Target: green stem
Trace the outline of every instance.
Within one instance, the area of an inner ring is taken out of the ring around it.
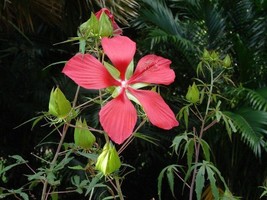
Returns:
[[[211,67],[209,67],[210,72],[211,76],[210,87],[208,93],[208,99],[205,113],[204,117],[202,117],[200,118],[204,120],[201,120],[201,126],[198,138],[198,142],[196,146],[195,153],[195,164],[197,164],[199,160],[200,149],[201,145],[200,141],[202,138],[204,133],[208,128],[206,127],[205,129],[205,125],[207,118],[210,106],[213,89],[214,82],[213,71]],[[193,200],[193,195],[194,187],[196,176],[197,168],[195,167],[194,169],[192,178],[190,188],[189,200]],[[209,128],[212,126],[208,126]]]
[[[123,194],[122,193],[121,186],[119,181],[119,177],[117,176],[115,176],[114,179],[115,179],[116,187],[119,197],[120,200],[124,200]]]
[[[70,127],[68,123],[65,123],[63,127],[62,133],[59,144],[58,145],[56,152],[53,159],[50,164],[50,169],[52,172],[54,165],[55,165],[59,155],[61,147],[62,147],[67,131],[69,127]],[[50,195],[47,193],[48,181],[47,179],[46,179],[43,185],[42,196],[41,195],[41,200],[46,200],[48,195]],[[81,86],[78,86],[76,92],[74,99],[72,108],[74,108],[76,104],[80,87]]]

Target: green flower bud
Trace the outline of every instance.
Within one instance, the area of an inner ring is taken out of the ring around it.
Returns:
[[[101,154],[99,156],[96,163],[95,169],[99,170],[100,171],[105,175],[108,175],[119,169],[121,165],[121,162],[118,154],[116,150],[114,145],[110,142],[108,143],[106,143]]]
[[[79,29],[78,36],[80,36],[86,39],[87,38],[93,35],[95,35],[99,33],[99,21],[95,15],[93,14],[95,13],[91,13],[91,17],[85,22],[80,25]]]
[[[91,17],[87,21],[80,25],[78,35],[79,36],[86,39],[86,38],[90,37],[99,36],[104,37],[108,37],[113,35],[113,28],[112,23],[109,17],[105,12],[100,12],[102,13],[98,13],[97,16],[93,13],[91,13]]]
[[[219,56],[218,53],[217,53],[214,51],[213,50],[211,54],[210,57],[211,55],[211,60],[214,61],[218,61],[219,60]]]
[[[195,86],[195,81],[192,86],[189,86],[186,96],[186,99],[190,102],[195,104],[195,103],[199,102],[200,98],[200,93],[196,85]]]
[[[203,54],[203,59],[207,61],[209,61],[211,59],[209,51],[206,50],[208,49],[204,49]]]
[[[84,149],[90,149],[95,142],[96,140],[95,136],[94,136],[88,128],[87,124],[85,120],[84,119],[83,123],[81,119],[78,119],[76,122],[74,134],[74,141],[76,145]]]
[[[65,118],[68,116],[72,108],[71,107],[71,103],[67,100],[65,96],[59,88],[57,87],[54,91],[54,88],[53,88],[50,95],[49,108],[49,114],[50,114],[58,118],[64,119]]]
[[[228,68],[229,67],[231,66],[231,59],[229,55],[227,54],[225,58],[223,59],[223,63],[224,67]]]
[[[106,13],[103,12],[100,17],[99,22],[100,26],[99,27],[99,35],[103,37],[105,37],[112,36],[113,34],[113,29],[112,24],[109,18],[106,14]]]

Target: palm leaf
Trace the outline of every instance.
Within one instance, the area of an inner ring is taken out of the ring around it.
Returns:
[[[262,150],[267,147],[265,146],[266,142],[266,141],[263,139],[267,137],[267,128],[266,130],[267,122],[267,112],[261,111],[253,110],[250,108],[244,108],[234,112],[229,112],[231,111],[224,112],[224,114],[231,118],[232,121],[235,126],[240,133],[243,140],[253,151],[257,156],[261,157]]]

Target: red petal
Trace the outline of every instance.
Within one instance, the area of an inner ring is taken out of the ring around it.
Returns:
[[[170,68],[171,61],[162,57],[150,54],[142,58],[141,58],[137,65],[136,69],[133,75],[130,79],[128,83],[130,84],[137,83],[148,83],[163,84],[167,85],[173,82],[175,78],[175,74],[173,70],[171,69]]]
[[[88,89],[100,89],[108,87],[114,85],[120,85],[120,83],[113,78],[109,73],[108,71],[96,58],[89,54],[81,54],[79,53],[72,57],[66,64],[62,72],[74,81],[78,85]]]
[[[115,67],[120,71],[121,75],[120,75],[122,80],[124,80],[126,70],[129,64],[132,60],[134,56],[136,49],[136,43],[131,40],[127,37],[123,36],[116,36],[112,38],[103,38],[102,41],[102,45],[105,53],[109,58]]]
[[[175,115],[174,114],[170,108],[165,102],[160,95],[155,92],[146,90],[135,90],[131,88],[127,88],[139,101],[143,107],[144,110],[148,117],[148,118],[152,124],[163,129],[167,129],[168,130],[174,127],[179,125],[179,123],[176,119]]]
[[[123,91],[120,95],[106,104],[101,110],[99,114],[100,118],[100,121],[103,128],[107,133],[111,139],[112,140],[116,143],[119,144],[123,143],[133,132],[133,130],[137,120],[137,114],[135,109],[133,105],[130,101],[126,96],[125,92]]]

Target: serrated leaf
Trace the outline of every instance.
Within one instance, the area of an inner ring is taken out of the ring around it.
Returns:
[[[29,197],[27,193],[21,192],[19,194],[23,199],[24,200],[29,200]]]
[[[14,159],[15,159],[18,164],[26,163],[27,161],[23,159],[20,155],[11,155],[13,156],[9,156]]]
[[[215,174],[212,170],[212,169],[207,166],[206,169],[208,177],[208,179],[210,183],[212,192],[214,199],[219,199],[219,191],[216,185],[216,179],[214,177]]]
[[[217,176],[218,176],[220,180],[224,185],[225,190],[229,190],[229,189],[225,181],[220,172],[216,167],[211,164],[209,164],[209,166],[213,171],[214,172],[215,172]]]
[[[86,191],[85,195],[87,195],[91,192],[93,188],[97,186],[97,184],[101,178],[102,177],[102,173],[98,173],[95,177],[94,176],[90,183],[87,187],[87,191]]]
[[[173,164],[175,165],[170,165],[164,168],[160,173],[158,177],[158,184],[157,184],[159,200],[161,200],[162,188],[162,182],[165,172],[167,176],[168,183],[170,187],[173,197],[175,197],[174,194],[174,180],[173,171],[180,172],[177,169],[177,167],[182,167],[178,165]]]
[[[210,148],[208,144],[205,140],[201,139],[200,143],[205,157],[205,160],[210,161]]]
[[[91,160],[96,161],[98,156],[99,155],[88,152],[83,152],[77,151],[76,153],[82,156]]]
[[[183,135],[179,135],[175,137],[172,143],[171,147],[173,147],[176,153],[177,154],[178,154],[178,150],[183,139],[184,140],[186,141],[187,139],[187,137],[184,133]]]
[[[193,157],[194,151],[194,140],[192,137],[186,144],[185,149],[187,152],[187,163],[188,167],[191,167]]]
[[[172,168],[168,168],[167,171],[167,177],[169,186],[172,193],[173,198],[175,196],[174,193],[174,178]]]
[[[205,174],[205,165],[202,165],[199,169],[197,173],[195,182],[196,184],[195,191],[197,196],[197,200],[200,200],[201,199],[202,191],[204,187],[205,177],[204,178]]]

